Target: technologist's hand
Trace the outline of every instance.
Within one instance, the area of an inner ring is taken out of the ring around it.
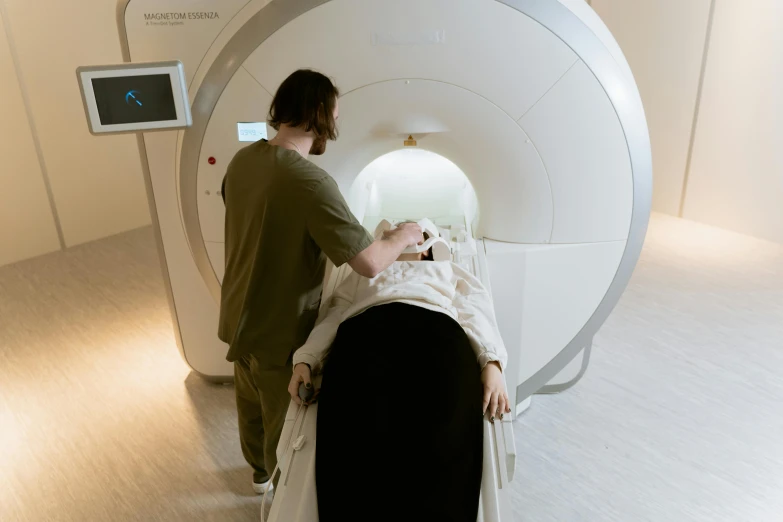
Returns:
[[[384,231],[384,237],[389,237],[394,235],[401,234],[406,239],[406,243],[408,247],[424,243],[423,231],[417,223],[403,223],[392,230]]]
[[[302,401],[299,396],[299,389],[300,383],[304,382],[306,387],[308,388],[312,387],[311,378],[311,369],[306,363],[299,363],[294,368],[292,377],[288,389],[292,399],[296,404],[301,405]]]
[[[481,378],[484,389],[484,393],[482,411],[485,415],[489,413],[491,423],[497,418],[502,419],[505,413],[511,413],[509,402],[501,369],[498,363],[493,361],[488,363],[482,371]]]

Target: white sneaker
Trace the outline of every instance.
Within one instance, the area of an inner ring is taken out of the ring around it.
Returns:
[[[266,489],[267,485],[269,485],[269,491],[274,491],[274,484],[270,484],[271,480],[270,479],[262,483],[257,483],[253,481],[252,486],[255,493],[259,495],[263,495]]]

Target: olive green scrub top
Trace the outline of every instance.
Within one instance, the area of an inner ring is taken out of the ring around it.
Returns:
[[[320,304],[327,257],[338,267],[372,244],[373,238],[352,214],[333,178],[296,152],[272,145],[262,140],[240,150],[229,165],[223,183],[222,193],[226,208],[225,229],[225,266],[220,307],[219,338],[229,345],[227,360],[235,361],[248,353],[271,365],[285,365],[293,352],[305,342],[316,320]]]

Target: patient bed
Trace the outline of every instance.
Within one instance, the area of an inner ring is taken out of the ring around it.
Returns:
[[[266,520],[270,522],[318,522],[315,477],[316,423],[318,404],[300,407],[292,401],[289,407],[277,452],[281,474],[272,505]],[[483,471],[478,522],[514,522],[510,501],[510,484],[514,477],[516,451],[511,414],[502,421],[484,422]],[[450,238],[454,261],[477,276],[487,289],[491,289],[483,257],[484,250],[481,241],[451,233],[447,230],[440,229],[441,236]],[[334,288],[348,275],[350,268],[346,265],[338,269],[327,272],[327,283],[324,288],[324,304]],[[316,388],[320,388],[320,376],[316,376],[313,381]],[[345,491],[346,501],[350,501],[350,491]]]
[[[297,417],[298,406],[292,402],[288,411],[277,455],[280,462],[281,476],[267,520],[273,522],[318,522],[315,479],[316,419],[318,408],[318,403],[303,408]],[[484,461],[478,522],[513,522],[509,496],[510,483],[513,479],[515,463],[515,448],[512,422],[510,416],[502,421],[496,420],[494,424],[484,421]],[[350,502],[350,491],[345,491],[346,501]],[[316,378],[316,388],[320,385]],[[384,506],[377,506],[381,511]]]

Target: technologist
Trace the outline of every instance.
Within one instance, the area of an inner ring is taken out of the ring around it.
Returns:
[[[290,399],[287,388],[292,375],[292,353],[306,342],[316,320],[320,304],[327,256],[337,268],[347,262],[354,271],[365,277],[374,277],[393,263],[405,248],[423,242],[422,228],[412,222],[402,226],[387,236],[376,241],[352,214],[333,178],[307,159],[309,154],[320,155],[325,152],[327,141],[337,139],[338,90],[326,76],[310,70],[297,70],[281,84],[271,104],[268,123],[279,132],[271,141],[262,140],[240,150],[229,164],[221,189],[226,208],[225,229],[225,249],[226,265],[220,305],[219,338],[230,346],[226,359],[234,363],[235,388],[241,446],[244,457],[253,469],[253,489],[262,494],[276,465],[276,451]]]

